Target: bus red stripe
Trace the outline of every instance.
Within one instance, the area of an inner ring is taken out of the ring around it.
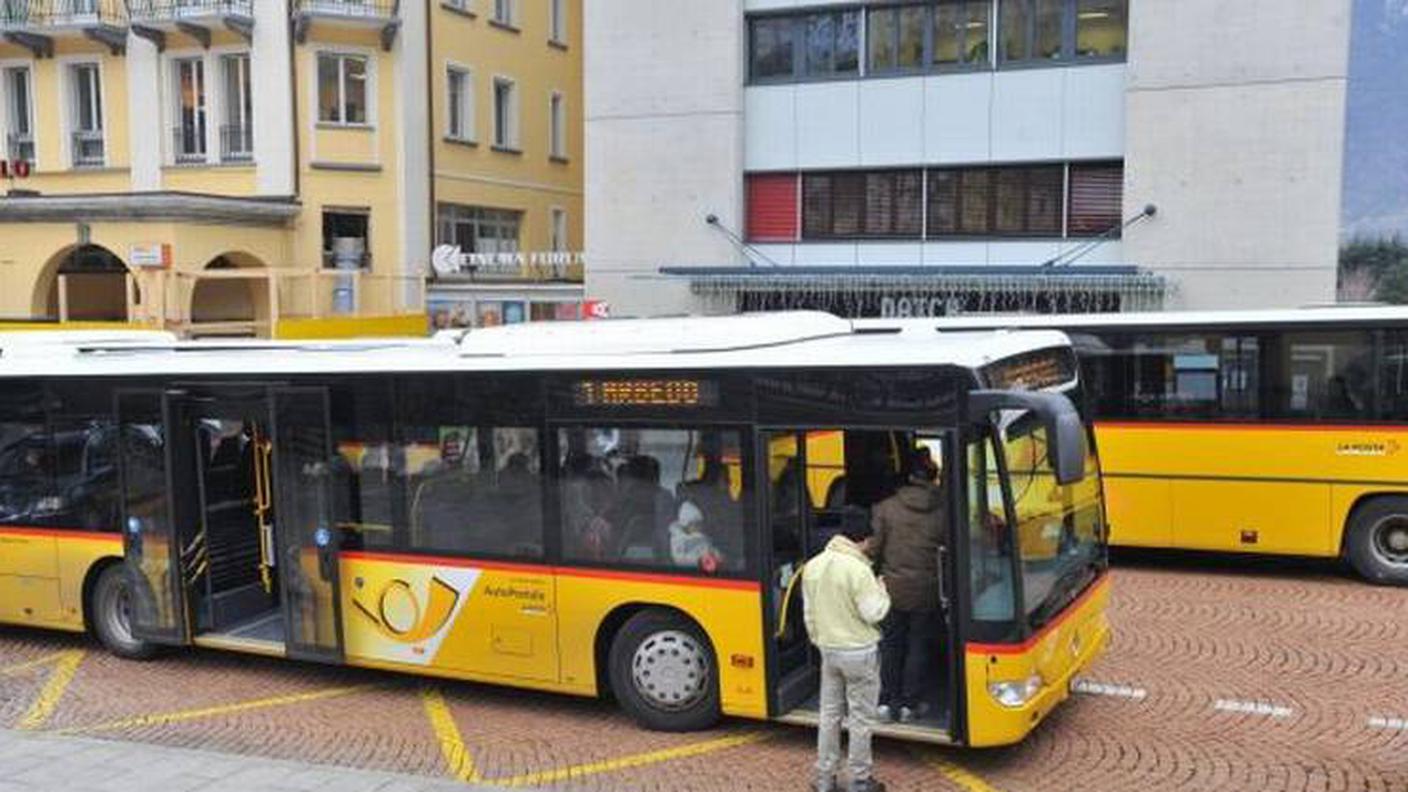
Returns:
[[[585,568],[470,559],[465,558],[372,551],[348,551],[340,554],[343,559],[404,563],[418,565],[434,565],[553,575],[558,576],[722,589],[757,591],[761,586],[755,581],[701,578],[655,573]]]
[[[1221,430],[1276,431],[1331,432],[1360,431],[1370,432],[1408,432],[1408,428],[1401,425],[1381,424],[1310,424],[1224,420],[1211,419],[1206,421],[1166,421],[1160,420],[1138,421],[1123,420],[1119,421],[1095,421],[1096,429],[1156,429]]]
[[[968,642],[966,648],[968,652],[984,654],[1009,655],[1025,653],[1043,640],[1064,623],[1102,589],[1108,585],[1110,579],[1108,573],[1104,573],[1083,592],[1083,594],[1067,606],[1059,617],[1049,622],[1037,633],[1019,644],[996,644]]]
[[[81,529],[65,529],[0,526],[0,535],[35,537],[40,537],[121,543],[123,537],[119,534],[110,532],[100,532]]]

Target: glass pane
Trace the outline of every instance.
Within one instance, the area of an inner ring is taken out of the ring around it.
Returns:
[[[968,466],[967,488],[970,580],[972,604],[972,620],[979,622],[1015,622],[1014,563],[996,454],[990,438],[967,444]]]
[[[971,64],[987,64],[989,60],[989,37],[991,25],[990,21],[992,10],[991,4],[984,0],[977,2],[968,2],[965,6],[967,13],[964,25],[964,62]]]
[[[366,61],[359,58],[348,58],[343,61],[344,65],[344,122],[349,123],[366,123],[367,117]]]
[[[412,549],[532,558],[542,557],[542,492],[538,432],[530,428],[419,425],[406,428],[407,485],[410,514],[409,542]]]
[[[160,394],[129,394],[119,398],[119,411],[122,422],[121,449],[124,487],[123,508],[127,567],[133,583],[133,624],[148,632],[176,637],[182,631],[182,616],[176,609],[181,591],[174,589],[179,552],[175,551],[175,536],[168,509],[165,429]]]
[[[1032,0],[1000,0],[1000,10],[1001,14],[999,31],[1001,38],[1001,59],[1005,61],[1021,61],[1030,57],[1031,12],[1030,7]]]
[[[340,109],[340,94],[339,59],[334,56],[320,55],[318,59],[318,88],[319,120],[326,122],[337,122],[342,120]]]
[[[820,238],[832,235],[831,219],[832,211],[832,193],[830,176],[825,174],[805,174],[803,178],[802,213],[804,238]]]
[[[922,183],[923,175],[921,171],[900,171],[894,174],[894,231],[897,236],[913,237],[917,238],[921,235],[923,226],[923,190]]]
[[[1026,198],[1025,194],[1026,170],[1017,168],[1004,168],[996,171],[995,200],[995,232],[1003,234],[1013,234],[1025,232],[1025,210]]]
[[[1382,353],[1378,360],[1378,375],[1380,402],[1379,417],[1384,419],[1401,420],[1408,418],[1408,332],[1399,330],[1385,332]]]
[[[453,137],[459,137],[463,135],[463,131],[461,101],[463,76],[460,72],[452,70],[448,73],[448,101],[447,105],[448,121],[448,134]]]
[[[873,71],[882,71],[894,68],[896,59],[897,9],[876,9],[869,12],[867,35],[869,46],[868,66]]]
[[[807,74],[822,75],[832,72],[833,68],[836,39],[837,16],[830,14],[813,14],[805,18],[806,61],[804,70]]]
[[[937,170],[929,172],[929,199],[928,232],[930,236],[954,234],[959,231],[958,213],[959,203],[959,173],[954,170]]]
[[[897,67],[902,68],[921,68],[924,64],[924,50],[925,28],[928,23],[928,8],[924,6],[908,6],[899,10],[899,37],[897,53]]]
[[[751,74],[753,79],[789,77],[793,74],[794,42],[793,38],[794,20],[790,17],[752,19],[751,52]]]
[[[990,226],[991,186],[992,172],[986,169],[969,169],[961,172],[960,211],[960,229],[963,234],[988,234]]]
[[[563,554],[571,560],[695,570],[709,574],[744,571],[747,566],[743,500],[747,477],[743,469],[740,434],[736,431],[708,430],[693,431],[596,427],[559,430]]]
[[[846,11],[838,14],[839,24],[835,49],[835,56],[834,67],[836,72],[850,74],[857,73],[859,67],[860,25],[860,11]]]
[[[1076,54],[1081,57],[1120,57],[1126,53],[1128,20],[1127,15],[1127,0],[1078,0],[1076,27],[1077,31]]]
[[[935,7],[933,45],[933,63],[944,65],[955,65],[964,62],[962,49],[966,22],[966,7],[960,4],[942,3]]]
[[[1063,55],[1062,38],[1064,11],[1067,0],[1035,0],[1036,5],[1034,47],[1033,57],[1041,59],[1058,59]]]
[[[866,197],[866,174],[847,173],[831,175],[833,212],[831,233],[836,236],[854,236],[861,233]]]
[[[1290,333],[1284,336],[1278,365],[1282,374],[1272,386],[1277,417],[1301,417],[1363,420],[1373,418],[1373,380],[1372,337],[1364,332]]]
[[[1027,221],[1026,230],[1031,233],[1059,235],[1061,230],[1062,197],[1064,173],[1060,166],[1032,168],[1028,170],[1027,213]]]
[[[304,656],[322,656],[338,654],[336,584],[338,535],[333,504],[333,472],[336,466],[330,452],[330,439],[327,428],[327,402],[323,391],[307,390],[276,392],[274,400],[275,417],[274,478],[275,506],[278,517],[276,566],[281,569],[287,621],[287,639],[292,651]]]
[[[865,203],[864,232],[869,235],[889,235],[893,233],[894,208],[894,173],[870,173],[865,175]]]

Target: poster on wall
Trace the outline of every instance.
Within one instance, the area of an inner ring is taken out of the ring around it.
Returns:
[[[1340,301],[1378,301],[1408,304],[1408,0],[1354,0],[1347,97],[1338,294]]]

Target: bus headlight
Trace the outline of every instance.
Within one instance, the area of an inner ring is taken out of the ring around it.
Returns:
[[[993,699],[1003,706],[1009,708],[1019,708],[1027,704],[1040,692],[1043,682],[1042,678],[1036,674],[1021,681],[990,682],[988,686],[989,692]]]

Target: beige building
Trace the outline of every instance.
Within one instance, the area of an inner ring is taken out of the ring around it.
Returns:
[[[428,310],[448,302],[459,315],[494,320],[507,314],[569,314],[580,301],[580,269],[541,263],[567,261],[581,246],[581,1],[571,0],[26,0],[0,4],[0,134],[6,142],[6,190],[0,208],[0,319],[138,323],[198,335],[313,336],[426,331]],[[493,261],[431,276],[431,251],[444,242]]]

